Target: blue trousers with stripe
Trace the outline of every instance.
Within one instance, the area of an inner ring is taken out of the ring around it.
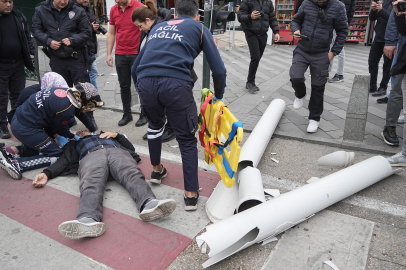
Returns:
[[[184,179],[184,186],[186,191],[199,191],[198,176],[198,162],[197,139],[195,134],[198,129],[198,117],[196,104],[193,95],[193,83],[188,81],[169,77],[146,77],[138,80],[136,87],[140,98],[142,109],[149,121],[148,132],[148,143],[151,162],[153,166],[159,165],[161,161],[162,137],[166,120],[165,111],[167,116],[176,135],[176,140],[178,141],[182,159]]]

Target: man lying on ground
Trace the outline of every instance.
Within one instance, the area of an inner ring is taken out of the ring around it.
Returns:
[[[170,215],[176,209],[176,203],[173,199],[157,200],[136,162],[141,160],[130,141],[123,135],[113,132],[105,132],[99,135],[85,130],[81,130],[76,133],[81,139],[79,141],[71,140],[63,147],[63,153],[55,163],[36,176],[33,182],[34,187],[43,187],[48,180],[63,174],[78,173],[80,181],[80,197],[78,214],[76,220],[66,221],[59,225],[59,231],[65,238],[78,239],[86,237],[97,237],[103,234],[105,230],[105,224],[101,222],[103,213],[103,195],[107,181],[110,176],[126,188],[135,202],[141,219],[147,222]]]

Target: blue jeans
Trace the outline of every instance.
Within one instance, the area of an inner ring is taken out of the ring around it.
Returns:
[[[94,85],[97,90],[98,90],[97,81],[98,74],[97,65],[97,60],[95,60],[92,64],[90,72],[89,70],[90,83]],[[96,54],[92,54],[96,57],[97,57]]]
[[[406,39],[406,36],[404,36],[400,35],[399,38],[397,46],[397,53],[394,55],[392,64],[391,68],[396,64],[398,56],[398,54],[405,43]],[[394,87],[396,76],[392,76],[391,79],[391,90],[387,96],[389,99],[391,91]]]

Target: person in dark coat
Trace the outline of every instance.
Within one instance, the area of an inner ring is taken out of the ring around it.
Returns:
[[[384,0],[383,2],[379,1],[377,2],[373,1],[371,5],[371,10],[369,14],[369,20],[374,23],[376,22],[374,29],[375,33],[374,41],[372,43],[369,55],[368,62],[370,77],[370,93],[372,93],[372,96],[381,96],[386,95],[388,83],[390,79],[390,70],[393,60],[384,55],[385,39],[385,34],[386,28],[390,15],[392,11],[392,0]],[[383,75],[378,89],[377,85],[377,80],[379,68],[379,63],[382,57],[383,56]]]
[[[259,63],[260,60],[264,52],[267,42],[268,37],[267,33],[270,26],[275,36],[275,42],[278,42],[280,38],[279,33],[279,29],[276,17],[275,16],[275,10],[272,1],[268,0],[243,0],[239,8],[238,15],[238,20],[243,28],[249,49],[251,59],[248,74],[246,86],[250,93],[254,93],[260,90],[255,83],[255,78]]]
[[[0,155],[0,168],[6,170],[13,179],[18,180],[22,178],[22,172],[47,166],[53,163],[62,153],[62,151],[45,129],[52,130],[53,135],[54,133],[69,139],[79,139],[79,137],[70,132],[68,124],[71,119],[75,116],[84,123],[87,128],[94,132],[96,131],[94,125],[85,112],[92,111],[104,105],[95,87],[89,83],[80,83],[73,88],[65,89],[57,87],[42,90],[32,95],[20,106],[16,110],[11,123],[11,129],[14,135],[24,146],[19,152],[27,152],[32,153],[22,158],[11,159],[5,155]]]
[[[402,46],[398,54],[398,59],[396,63],[391,70],[391,76],[397,76],[397,79],[401,77],[397,75],[402,75],[406,74],[406,46]],[[400,1],[394,1],[393,4],[393,9],[396,14],[395,19],[397,29],[400,34],[404,37],[406,36],[406,12],[399,12],[397,6]],[[395,155],[386,159],[392,166],[399,166],[406,167],[406,139],[404,139],[401,152],[400,152]],[[403,108],[406,108],[406,76],[403,76],[402,83],[401,81],[401,86],[403,94]],[[403,129],[403,139],[406,135],[406,123]]]
[[[7,113],[8,101],[12,108],[21,92],[25,87],[26,79],[24,68],[25,67],[32,71],[35,71],[31,56],[35,56],[35,50],[34,46],[26,19],[22,13],[13,7],[13,0],[0,1],[0,139],[6,139],[11,137],[10,133],[7,126]]]
[[[80,183],[80,197],[78,213],[76,220],[67,221],[60,224],[58,229],[62,236],[72,239],[78,239],[86,237],[97,237],[105,233],[105,225],[102,221],[103,215],[103,196],[108,179],[114,180],[121,184],[130,194],[135,203],[141,219],[148,222],[170,215],[176,209],[176,203],[173,199],[157,200],[137,163],[141,160],[135,150],[133,145],[124,135],[113,132],[105,132],[98,135],[85,130],[79,130],[76,135],[80,137],[80,141],[69,141],[63,148],[63,154],[56,162],[34,178],[33,185],[38,188],[43,187],[47,181],[60,175],[65,175],[78,172]]]
[[[78,83],[91,82],[88,74],[84,52],[85,45],[91,38],[91,27],[84,9],[74,2],[66,0],[46,0],[36,6],[33,18],[32,28],[35,39],[42,43],[45,47],[47,53],[50,57],[50,64],[52,71],[61,75],[66,81],[71,88]]]
[[[296,40],[298,40],[297,46],[293,53],[292,65],[290,69],[290,76],[296,97],[294,101],[293,107],[297,109],[301,108],[306,94],[306,87],[304,73],[310,65],[311,81],[311,95],[309,105],[309,125],[306,132],[313,133],[317,131],[321,115],[323,111],[324,89],[327,81],[328,69],[331,60],[340,53],[344,45],[348,31],[348,26],[346,12],[344,4],[338,0],[308,0],[303,2],[297,13],[292,20],[292,31]],[[335,40],[334,45],[330,48],[334,29],[337,36]],[[303,39],[301,35],[307,36]]]

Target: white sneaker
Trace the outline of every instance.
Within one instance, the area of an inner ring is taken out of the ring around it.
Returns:
[[[97,237],[105,233],[105,224],[101,222],[83,223],[77,220],[70,220],[72,221],[67,221],[60,224],[58,228],[59,231],[61,235],[67,238],[74,239],[79,239],[87,237]]]
[[[316,132],[318,128],[319,122],[314,120],[310,120],[309,123],[307,130],[308,133],[314,133]]]
[[[141,220],[148,222],[164,217],[169,216],[176,208],[176,204],[175,200],[171,199],[167,199],[165,200],[159,200],[156,206],[150,209],[145,209],[141,212],[139,216]]]
[[[405,115],[401,115],[398,119],[397,123],[400,124],[404,124],[406,120],[405,117]]]
[[[304,97],[300,99],[296,98],[295,99],[293,105],[294,109],[298,109],[302,107],[303,106],[304,98]]]

